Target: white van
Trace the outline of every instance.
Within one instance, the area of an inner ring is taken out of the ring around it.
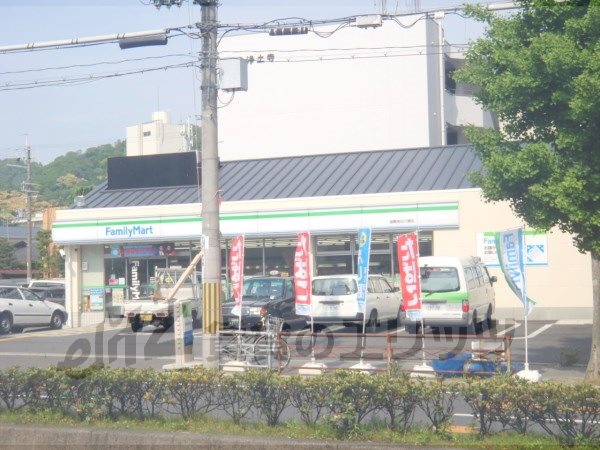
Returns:
[[[461,327],[463,333],[469,328],[479,331],[483,323],[487,323],[488,329],[492,327],[495,308],[495,295],[493,283],[497,281],[495,276],[490,277],[486,267],[479,257],[468,257],[464,258],[428,256],[419,258],[421,280],[423,324],[436,327],[455,326]],[[406,318],[406,312],[402,311],[401,318],[408,332],[416,333],[421,323]]]
[[[362,326],[363,320],[363,314],[357,313],[357,302],[358,280],[357,275],[330,275],[314,277],[312,281],[312,307],[314,323],[319,324],[341,323],[347,326],[354,325],[358,327]],[[400,313],[401,296],[398,288],[393,288],[382,275],[370,275],[368,281],[368,289],[365,312],[368,319],[366,328],[370,331],[375,331],[381,321],[397,321]]]

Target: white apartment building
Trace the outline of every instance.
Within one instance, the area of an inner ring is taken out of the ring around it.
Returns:
[[[295,35],[272,36],[267,32],[224,37],[219,46],[220,58],[245,58],[248,62],[248,91],[231,94],[221,92],[219,98],[224,105],[219,110],[219,155],[223,161],[246,159],[405,148],[422,148],[465,143],[460,127],[469,124],[490,127],[497,126],[495,116],[476,104],[471,96],[472,86],[455,84],[448,75],[461,65],[464,59],[462,50],[449,45],[444,41],[442,24],[430,16],[414,15],[383,21],[382,26],[372,28],[342,27],[325,38],[314,33]],[[321,36],[325,36],[336,27],[317,28]]]
[[[189,150],[186,138],[186,125],[182,124],[175,124],[171,123],[171,115],[169,112],[161,111],[152,113],[152,121],[138,125],[130,126],[126,128],[126,156],[132,156],[153,155],[167,153],[174,153]]]

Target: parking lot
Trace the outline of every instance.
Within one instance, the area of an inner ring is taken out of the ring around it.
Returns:
[[[138,333],[132,333],[124,321],[77,329],[51,330],[47,328],[27,329],[22,333],[0,336],[0,369],[14,365],[44,367],[59,364],[74,366],[85,366],[98,361],[116,367],[153,367],[157,369],[174,361],[174,341],[172,332],[148,326]],[[592,328],[590,321],[531,321],[528,328],[529,350],[529,360],[531,368],[540,371],[544,377],[555,379],[573,379],[582,377],[589,357]],[[523,362],[525,353],[524,324],[520,321],[499,321],[495,329],[483,331],[479,336],[462,336],[425,328],[425,346],[428,360],[432,355],[453,352],[470,351],[473,341],[511,336],[511,356],[513,361]],[[383,369],[387,363],[386,347],[388,341],[393,341],[395,360],[406,365],[417,364],[422,358],[421,339],[409,334],[401,327],[366,336],[364,359],[375,367]],[[319,361],[324,363],[330,368],[350,367],[359,361],[362,342],[353,329],[335,326],[318,333],[316,340],[316,352]],[[286,338],[291,349],[292,357],[287,371],[292,372],[311,360],[310,345],[311,337],[306,332],[302,334],[294,333]],[[199,330],[195,335],[194,358],[200,361],[202,356],[200,341],[202,334]]]

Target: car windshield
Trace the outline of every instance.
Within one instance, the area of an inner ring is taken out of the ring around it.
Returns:
[[[312,295],[344,295],[355,294],[357,291],[357,284],[355,278],[345,277],[337,277],[333,278],[315,279],[312,283]]]
[[[243,295],[244,299],[252,299],[269,297],[270,298],[282,298],[284,293],[285,280],[278,278],[262,278],[258,279],[248,279],[244,281]],[[234,297],[230,297],[227,301],[234,301]]]
[[[459,283],[458,271],[452,267],[436,267],[426,266],[420,268],[421,280],[421,291],[430,293],[435,292],[450,292],[459,290],[460,282]]]
[[[246,296],[259,298],[264,297],[270,297],[274,298],[283,296],[284,280],[280,279],[251,279],[245,281],[244,284],[243,295]]]

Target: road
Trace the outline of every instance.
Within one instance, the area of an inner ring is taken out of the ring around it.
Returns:
[[[62,330],[38,329],[26,329],[23,333],[0,336],[0,369],[15,365],[26,367],[47,367],[52,365],[85,366],[98,361],[113,367],[132,367],[161,369],[163,365],[174,363],[174,344],[173,333],[149,326],[134,334],[123,322],[75,329],[66,328]],[[532,321],[528,326],[529,360],[531,368],[540,371],[544,378],[579,378],[583,375],[589,356],[592,324],[581,321]],[[470,351],[472,341],[493,341],[507,336],[511,337],[511,354],[513,361],[524,361],[525,351],[524,326],[523,322],[503,321],[491,330],[485,330],[477,338],[452,335],[425,328],[425,357],[429,359],[448,352]],[[395,360],[410,369],[414,364],[420,364],[422,356],[422,340],[407,333],[403,328],[388,330],[392,337],[386,338],[385,333],[367,336],[363,353],[364,361],[382,370],[386,365],[386,344],[389,339]],[[319,361],[331,368],[349,367],[359,362],[362,340],[355,335],[354,330],[339,326],[319,333],[316,339],[315,351]],[[292,358],[287,372],[291,373],[310,360],[310,335],[286,337],[292,351]],[[195,332],[194,359],[201,360],[201,332]]]

